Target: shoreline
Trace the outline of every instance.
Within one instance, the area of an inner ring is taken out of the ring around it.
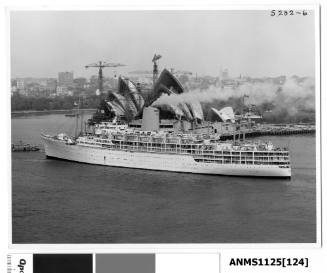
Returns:
[[[11,113],[11,117],[15,117],[31,115],[37,115],[58,114],[65,114],[70,113],[76,110],[77,109],[60,109],[56,110],[36,110],[16,111],[12,111]],[[316,124],[312,122],[305,123],[303,122],[297,122],[291,123],[293,122],[285,123],[275,123],[261,122],[263,123],[259,123],[263,126],[270,126],[283,127],[293,125],[300,125],[308,126],[310,125],[315,126]],[[79,109],[79,111],[88,112],[94,112],[98,109],[92,108],[82,108],[84,109]]]
[[[35,110],[17,111],[12,111],[11,113],[11,117],[15,117],[33,115],[39,115],[58,114],[65,114],[70,113],[77,110],[78,109],[60,109],[56,110]],[[98,109],[90,108],[87,108],[83,109],[79,109],[79,111],[88,112],[93,112],[97,110]]]

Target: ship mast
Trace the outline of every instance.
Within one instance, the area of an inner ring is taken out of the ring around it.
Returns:
[[[81,110],[83,106],[84,100],[82,99],[84,99],[82,96],[81,105],[79,108],[80,110],[79,116],[80,114],[80,130],[79,135],[82,135],[83,131],[84,114],[83,110]]]
[[[79,137],[78,136],[78,120],[80,113],[80,98],[79,96],[79,101],[78,101],[76,114],[76,118],[75,122],[76,120],[75,129],[75,138]]]

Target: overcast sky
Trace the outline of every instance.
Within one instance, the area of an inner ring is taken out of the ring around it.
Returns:
[[[228,68],[232,76],[244,75],[255,76],[270,76],[285,75],[314,76],[315,61],[314,17],[313,10],[307,17],[302,15],[271,17],[268,11],[16,11],[11,13],[11,59],[12,77],[57,77],[58,71],[74,71],[74,77],[96,74],[95,70],[85,70],[84,65],[101,60],[124,63],[127,67],[115,69],[118,74],[125,74],[129,71],[138,70],[151,70],[153,53],[160,53],[163,57],[159,62],[160,69],[165,67],[191,71],[203,75],[219,76],[220,68]],[[114,73],[114,69],[105,69],[104,74],[111,77]]]

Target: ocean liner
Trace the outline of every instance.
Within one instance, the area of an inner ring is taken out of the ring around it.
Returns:
[[[286,149],[276,148],[270,143],[240,142],[242,143],[222,142],[213,135],[189,134],[174,134],[165,132],[145,131],[132,129],[123,124],[101,122],[96,127],[94,134],[86,134],[75,138],[62,134],[56,136],[42,135],[46,157],[56,158],[85,163],[111,166],[180,172],[237,176],[287,177],[291,176],[289,153]]]

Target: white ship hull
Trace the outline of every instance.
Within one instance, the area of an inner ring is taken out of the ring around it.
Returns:
[[[196,162],[191,155],[171,154],[144,152],[138,152],[115,150],[111,150],[104,148],[79,145],[68,145],[63,141],[47,137],[43,137],[46,156],[61,159],[92,164],[132,168],[167,171],[204,174],[226,175],[233,176],[249,176],[272,177],[291,177],[291,168],[281,168],[275,165],[258,165],[236,164],[223,164]]]

